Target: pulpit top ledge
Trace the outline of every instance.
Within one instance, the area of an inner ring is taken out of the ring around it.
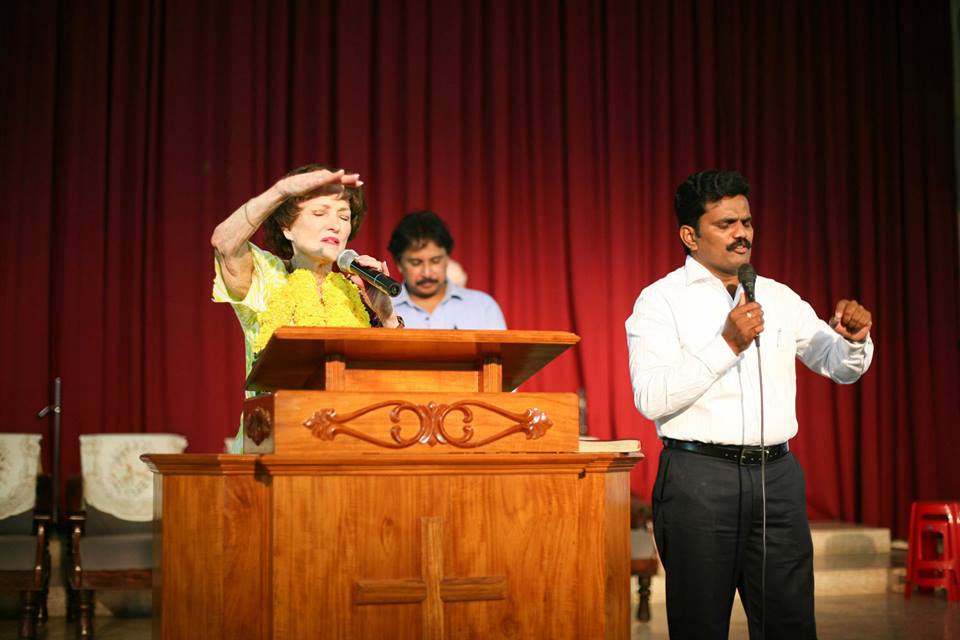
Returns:
[[[328,376],[321,375],[326,367],[329,373],[331,362],[339,363],[347,369],[408,371],[415,372],[423,369],[457,371],[476,371],[488,380],[486,391],[512,391],[580,340],[576,334],[559,331],[423,330],[388,330],[380,328],[332,328],[284,327],[277,330],[255,363],[247,379],[246,389],[260,392],[301,389],[327,390]]]

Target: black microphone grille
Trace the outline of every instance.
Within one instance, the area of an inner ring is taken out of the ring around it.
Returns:
[[[756,280],[757,276],[756,271],[751,264],[747,263],[740,266],[738,270],[738,278],[740,282],[745,284],[748,283],[752,285]]]

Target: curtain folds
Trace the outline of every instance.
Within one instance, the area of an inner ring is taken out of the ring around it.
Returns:
[[[4,431],[43,431],[34,417],[55,374],[64,377],[63,460],[66,474],[79,470],[78,434],[127,431],[182,433],[195,451],[216,451],[236,427],[243,385],[243,340],[230,309],[210,303],[213,226],[291,167],[319,160],[362,173],[372,210],[353,247],[383,257],[391,229],[406,210],[431,207],[448,221],[471,286],[489,291],[502,304],[510,328],[573,330],[583,342],[527,385],[526,390],[585,390],[593,435],[642,439],[648,458],[634,474],[634,490],[649,494],[659,449],[654,429],[632,406],[623,324],[641,288],[683,263],[671,202],[675,186],[696,169],[737,168],[751,180],[757,271],[790,285],[826,317],[840,297],[855,297],[874,311],[877,354],[873,368],[858,385],[842,388],[798,369],[800,433],[792,445],[806,467],[811,515],[889,526],[903,536],[911,499],[960,494],[956,417],[960,412],[957,216],[954,209],[949,3],[851,0],[844,2],[680,1],[379,2],[160,0],[70,2],[5,2],[0,10],[0,68],[6,87],[0,108],[0,193],[4,193],[0,330],[0,397],[5,410]]]

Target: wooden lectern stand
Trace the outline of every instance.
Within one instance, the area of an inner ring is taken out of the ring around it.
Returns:
[[[144,455],[156,475],[155,501],[154,638],[312,638],[630,638],[629,473],[640,454],[578,453],[578,406],[576,394],[509,392],[578,340],[574,334],[559,332],[283,328],[277,331],[248,377],[248,387],[272,393],[245,401],[245,455]]]

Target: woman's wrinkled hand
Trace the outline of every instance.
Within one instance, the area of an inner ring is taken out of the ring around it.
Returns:
[[[354,274],[346,274],[358,287],[365,302],[377,315],[385,326],[387,320],[393,316],[392,302],[390,296],[384,293],[375,287],[369,285],[358,276]],[[369,269],[380,272],[387,276],[391,275],[387,263],[368,255],[360,255],[355,260],[358,264]]]
[[[355,173],[346,174],[344,170],[332,172],[326,169],[320,169],[312,172],[288,176],[278,181],[275,186],[281,197],[285,198],[309,194],[321,190],[339,191],[345,186],[353,186],[358,187],[363,185],[359,175]]]

